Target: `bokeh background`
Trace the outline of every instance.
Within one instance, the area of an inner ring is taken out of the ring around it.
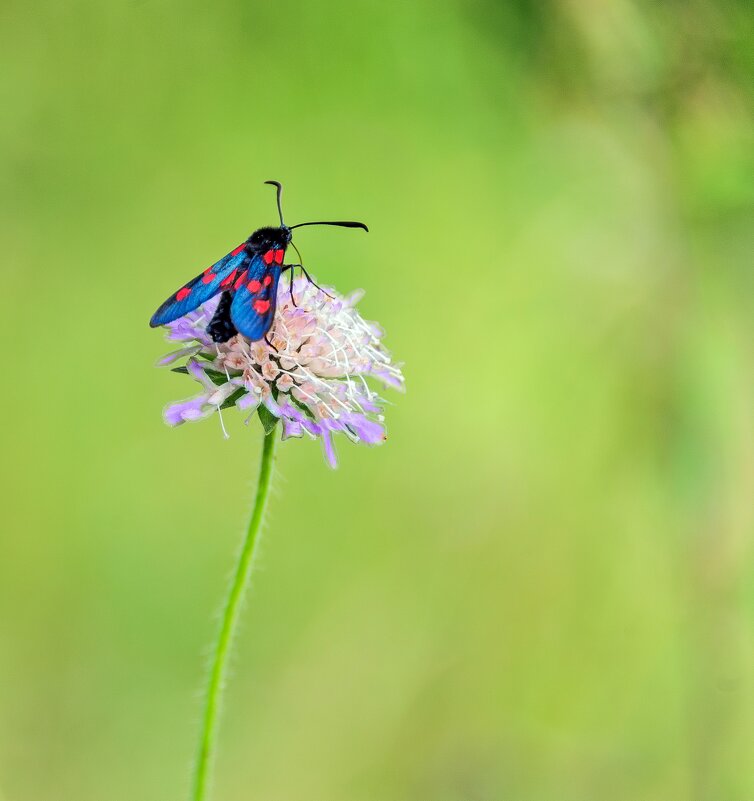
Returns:
[[[167,346],[146,321],[165,296],[258,226],[276,221],[270,177],[285,182],[288,220],[342,217],[367,220],[371,234],[320,228],[298,233],[297,242],[317,276],[345,290],[364,287],[363,314],[386,327],[388,345],[405,366],[409,392],[390,396],[388,444],[372,450],[340,442],[340,469],[328,470],[317,443],[290,441],[281,448],[274,497],[228,692],[213,798],[226,801],[750,801],[754,796],[754,329],[752,131],[753,23],[747,2],[627,0],[474,0],[217,2],[5,0],[0,10],[3,357],[0,572],[0,798],[4,801],[163,801],[186,798],[207,649],[250,503],[261,435],[228,412],[228,442],[215,419],[170,431],[161,421],[162,406],[191,392],[187,378],[152,368]]]

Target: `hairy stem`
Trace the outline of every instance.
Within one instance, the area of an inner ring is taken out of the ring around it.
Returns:
[[[249,581],[255,549],[259,536],[270,487],[278,432],[274,427],[264,438],[260,469],[254,506],[248,528],[240,552],[223,611],[219,634],[213,653],[206,694],[205,706],[195,768],[191,800],[204,801],[207,796],[209,777],[215,750],[218,715],[223,695],[228,658],[245,591]]]

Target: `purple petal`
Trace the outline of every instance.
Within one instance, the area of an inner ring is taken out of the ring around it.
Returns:
[[[321,435],[326,459],[329,465],[334,469],[337,467],[337,460],[332,440],[332,437],[329,431],[323,430]]]
[[[199,344],[179,349],[168,354],[158,361],[158,366],[165,366],[173,363],[184,356],[188,356],[196,354],[202,349],[202,345]]]
[[[218,387],[207,375],[201,364],[195,358],[190,358],[186,365],[190,375],[197,381],[201,383],[205,388],[211,392],[214,392]],[[221,386],[227,386],[227,384]]]
[[[239,398],[236,402],[236,405],[239,409],[244,410],[257,407],[260,400],[256,393],[247,393]]]
[[[315,436],[321,436],[323,432],[321,426],[316,423],[308,418],[304,419],[306,420],[301,421],[301,425],[310,433]]]
[[[206,380],[206,376],[203,370],[196,360],[191,359],[187,363],[187,368],[192,376],[198,381],[202,383]]]
[[[373,375],[379,379],[385,384],[401,391],[405,391],[404,381],[387,371],[373,370]]]
[[[168,405],[163,412],[163,416],[167,424],[173,426],[179,425],[186,421],[199,419],[207,414],[209,410],[206,409],[206,395],[201,395],[190,399]]]
[[[287,401],[279,405],[284,417],[285,417],[302,424],[307,419],[306,415],[292,404]]]
[[[362,396],[357,396],[356,399],[358,403],[365,411],[374,413],[376,414],[382,411],[381,407],[373,403],[369,400]]]
[[[281,408],[274,399],[270,393],[267,397],[263,399],[263,405],[267,408],[270,413],[279,418],[283,417],[283,412]]]
[[[284,440],[293,437],[299,437],[303,436],[303,426],[298,421],[294,421],[283,417],[283,430],[282,439]]]
[[[385,438],[384,427],[378,423],[371,420],[363,415],[355,414],[349,414],[342,417],[352,431],[356,434],[361,441],[367,444],[377,444],[383,442]]]

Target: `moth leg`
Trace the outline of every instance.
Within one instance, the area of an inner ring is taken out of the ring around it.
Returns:
[[[214,315],[207,327],[207,332],[213,341],[217,343],[222,343],[227,341],[238,332],[231,319],[230,312],[232,297],[231,293],[226,291],[222,293],[221,297]]]
[[[264,338],[264,339],[268,345],[275,353],[279,353],[278,349],[277,349],[265,333]]]
[[[284,271],[290,269],[291,272],[290,277],[289,293],[290,293],[292,303],[294,307],[298,307],[298,304],[296,303],[293,291],[294,271],[295,267],[304,267],[300,264],[290,264],[288,265],[284,265],[282,269]]]
[[[303,265],[299,265],[301,268],[304,275],[306,276],[307,280],[329,298],[334,299],[332,295],[331,295],[319,286],[311,277]]]

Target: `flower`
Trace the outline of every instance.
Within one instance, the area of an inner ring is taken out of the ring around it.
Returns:
[[[267,336],[273,347],[264,340],[251,342],[239,333],[225,343],[215,344],[205,329],[220,299],[215,297],[196,310],[168,325],[167,339],[187,344],[160,360],[159,365],[170,365],[186,359],[185,364],[173,370],[188,374],[202,386],[202,393],[185,401],[170,404],[164,411],[165,422],[173,426],[203,418],[233,405],[246,412],[257,413],[268,432],[278,419],[282,422],[282,438],[308,436],[321,439],[328,463],[337,466],[332,434],[339,431],[355,443],[378,444],[386,440],[381,398],[366,380],[403,390],[404,376],[382,344],[383,331],[375,324],[364,320],[355,307],[363,292],[341,297],[329,288],[327,294],[301,276],[292,283],[297,305],[292,304],[289,281],[280,279],[276,315]]]

